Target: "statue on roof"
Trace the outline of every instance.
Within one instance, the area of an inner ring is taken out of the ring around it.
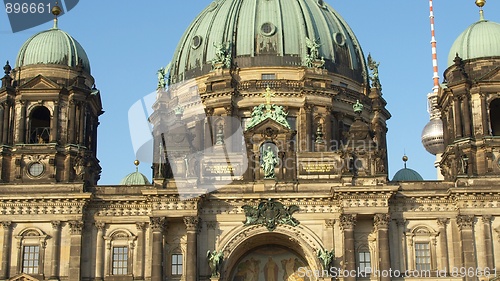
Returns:
[[[218,44],[214,43],[214,46],[216,50],[215,58],[211,60],[212,68],[213,70],[225,68],[229,69],[231,66],[232,61],[231,60],[231,44],[230,42],[226,42],[224,43],[220,43]]]
[[[306,54],[305,63],[306,67],[313,67],[320,68],[324,66],[325,62],[323,57],[319,58],[319,48],[321,45],[319,44],[319,40],[311,40],[310,38],[306,37],[306,45],[309,50],[309,54],[307,56]]]
[[[169,76],[171,62],[165,68],[161,68],[157,71],[158,83],[157,88],[158,90],[166,88],[168,76]]]
[[[371,54],[369,54],[368,57],[368,66],[372,73],[370,77],[371,83],[372,81],[371,86],[373,88],[375,88],[381,91],[382,89],[379,78],[379,73],[378,68],[380,64],[380,63],[372,59]]]

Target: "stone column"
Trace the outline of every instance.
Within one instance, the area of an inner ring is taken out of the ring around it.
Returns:
[[[10,121],[10,103],[11,102],[7,101],[4,103],[3,118],[3,128],[2,143],[4,144],[8,144],[9,142],[9,135],[10,125],[9,127]]]
[[[233,106],[232,105],[228,105],[224,107],[225,111],[225,114],[223,115],[224,125],[224,138],[225,138],[224,142],[226,149],[227,152],[233,152],[233,145],[234,140],[231,137],[233,130],[234,125],[232,121]]]
[[[1,105],[3,106],[2,129],[2,142],[3,144],[7,144],[8,137],[9,133],[9,110],[10,112],[9,103],[7,102],[5,102]]]
[[[137,242],[137,259],[135,271],[135,278],[139,280],[143,280],[144,278],[145,258],[145,246],[144,248],[145,241],[145,237],[144,232],[146,225],[146,223],[142,222],[137,222],[136,225],[138,233]]]
[[[59,261],[60,254],[60,250],[61,228],[61,222],[59,221],[53,221],[51,222],[53,231],[52,234],[53,243],[52,248],[51,263],[50,280],[59,280],[59,267],[60,259]]]
[[[184,222],[186,226],[187,236],[186,264],[185,270],[186,274],[186,281],[197,281],[197,233],[199,221],[199,217],[184,217]]]
[[[472,128],[470,113],[470,102],[468,97],[466,96],[464,96],[462,102],[463,122],[462,121],[464,128],[464,137],[470,137],[471,135],[471,126]]]
[[[470,268],[477,268],[476,258],[475,254],[474,237],[473,229],[474,219],[474,215],[458,215],[456,220],[459,227],[460,232],[463,256],[464,260],[463,261],[463,267],[467,269]],[[476,277],[472,276],[467,276],[463,279],[467,281],[470,280],[476,280]]]
[[[104,230],[106,226],[105,223],[101,222],[95,222],[95,227],[97,228],[96,247],[96,254],[95,275],[95,280],[103,280],[104,274],[103,269],[104,271],[104,252],[105,248],[104,239]]]
[[[20,106],[20,115],[18,120],[18,131],[14,138],[15,139],[15,143],[24,143],[25,141],[25,132],[26,112],[26,102],[24,101],[19,101]]]
[[[54,107],[52,115],[51,123],[50,136],[50,142],[53,143],[57,142],[58,128],[59,109],[59,107],[57,103],[54,103]]]
[[[332,110],[333,110],[331,106],[327,106],[326,108],[326,112],[324,125],[325,133],[325,143],[326,151],[331,151],[332,141],[332,118],[333,118],[332,114]]]
[[[389,228],[390,214],[376,214],[374,217],[374,227],[377,234],[378,244],[379,257],[380,261],[379,268],[382,275],[380,278],[381,281],[390,281],[392,277],[388,274],[391,268],[390,254],[389,243]]]
[[[165,219],[164,217],[151,217],[150,220],[150,225],[152,233],[153,246],[152,250],[151,269],[151,281],[162,281],[163,279],[162,265],[163,261],[163,234]]]
[[[406,248],[406,244],[405,227],[406,223],[405,219],[401,218],[396,220],[398,243],[397,241],[398,247],[398,255],[399,265],[398,269],[402,272],[406,270],[406,259],[405,255],[407,252]]]
[[[1,222],[4,232],[3,238],[2,255],[2,259],[0,275],[0,279],[5,280],[9,278],[10,259],[11,247],[11,242],[12,230],[11,225],[13,224],[9,221],[3,221],[5,222]]]
[[[79,111],[80,109],[79,115],[80,113],[79,120],[79,124],[78,129],[79,127],[79,138],[78,143],[83,146],[85,145],[85,139],[84,141],[85,135],[85,130],[84,132],[85,124],[85,116],[86,112],[85,107],[86,107],[85,103],[81,102],[79,106]]]
[[[455,98],[454,103],[454,115],[455,127],[454,125],[455,130],[455,134],[454,138],[461,138],[462,136],[462,125],[461,108],[461,104],[459,99],[457,98]]]
[[[489,119],[490,121],[490,116],[488,116],[488,108],[487,97],[485,93],[480,93],[481,99],[481,117],[483,130],[482,132],[483,136],[491,135],[490,134],[490,129],[489,131],[490,125],[488,121]]]
[[[313,112],[314,106],[309,104],[304,105],[305,115],[305,135],[306,133],[305,138],[301,139],[305,142],[306,148],[305,152],[306,151],[313,151],[314,143],[313,139],[314,135],[313,128]]]
[[[83,221],[69,221],[70,231],[71,236],[70,241],[70,248],[69,271],[69,280],[81,280],[81,264],[82,234],[82,230],[84,225]]]
[[[356,214],[342,214],[340,217],[340,222],[344,235],[344,266],[346,271],[352,272],[356,272],[356,263],[354,239],[354,230],[356,222]],[[355,281],[356,277],[354,276],[344,277],[344,280],[349,281]]]
[[[438,270],[444,270],[445,272],[449,272],[450,268],[449,267],[448,254],[448,250],[447,229],[446,231],[447,224],[449,220],[448,218],[439,218],[437,220],[439,235],[440,255],[439,259]]]
[[[75,138],[76,132],[75,134],[76,126],[76,101],[73,100],[73,97],[71,97],[71,99],[69,103],[69,120],[68,125],[69,123],[68,130],[68,143],[73,144],[75,143]]]
[[[484,238],[484,242],[486,265],[490,270],[494,268],[493,249],[492,235],[491,226],[491,222],[492,216],[490,215],[483,215],[482,218],[483,226]]]

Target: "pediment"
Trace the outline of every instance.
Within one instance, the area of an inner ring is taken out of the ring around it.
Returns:
[[[266,119],[260,122],[260,123],[246,131],[246,132],[255,134],[256,133],[265,133],[270,131],[268,130],[271,130],[279,134],[285,133],[289,133],[293,132],[292,130],[286,127],[282,124],[276,121],[271,118],[266,118]]]
[[[484,81],[500,81],[500,67],[497,67],[493,69],[486,73],[481,77],[477,80]]]
[[[40,280],[33,277],[24,273],[21,274],[16,276],[11,278],[12,279],[7,279],[10,281],[40,281]]]
[[[19,87],[21,89],[41,89],[45,90],[50,89],[60,89],[60,86],[56,83],[48,78],[42,75],[38,75]]]

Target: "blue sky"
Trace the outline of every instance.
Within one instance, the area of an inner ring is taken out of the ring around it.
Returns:
[[[189,0],[177,1],[151,0],[130,2],[114,0],[99,1],[93,0],[84,0],[59,20],[59,27],[70,34],[82,44],[88,54],[97,86],[101,92],[105,112],[100,118],[98,154],[103,169],[100,184],[117,184],[127,174],[135,170],[133,162],[135,158],[128,127],[128,110],[138,100],[155,90],[157,82],[156,71],[170,61],[178,41],[192,20],[209,4],[212,0]],[[348,23],[356,35],[366,56],[370,53],[374,59],[380,63],[379,72],[385,98],[392,116],[388,123],[389,168],[390,178],[404,165],[401,158],[405,152],[409,157],[408,167],[417,170],[426,179],[435,180],[434,157],[425,151],[420,142],[421,132],[428,120],[426,95],[433,87],[430,38],[429,9],[428,0],[395,1],[391,0],[326,0]],[[434,4],[440,77],[446,68],[448,52],[455,38],[471,24],[479,19],[478,9],[472,0],[435,0]],[[18,33],[12,34],[5,12],[0,12],[0,62],[2,67],[7,59],[13,66],[17,53],[24,41],[37,32],[50,28],[53,24],[49,23]],[[488,1],[485,7],[485,18],[500,23],[500,1]],[[140,165],[140,171],[151,178],[151,170],[148,164]]]

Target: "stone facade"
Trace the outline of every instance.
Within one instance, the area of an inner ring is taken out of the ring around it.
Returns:
[[[464,62],[457,58],[457,63],[446,71],[448,86],[440,89],[438,102],[443,118],[447,148],[440,163],[445,181],[389,182],[387,170],[386,121],[391,117],[382,94],[375,62],[369,64],[377,76],[361,71],[357,81],[314,64],[265,67],[239,67],[229,62],[205,71],[197,77],[158,91],[158,97],[150,120],[154,128],[153,185],[97,186],[100,170],[96,154],[98,118],[102,111],[99,91],[93,88],[94,78],[82,68],[48,64],[25,66],[13,70],[7,64],[0,91],[0,250],[0,280],[110,280],[186,281],[231,280],[428,280],[493,280],[500,265],[500,204],[498,149],[500,106],[497,57]],[[257,114],[261,114],[256,124],[246,126]],[[333,70],[334,61],[321,61]],[[215,254],[222,255],[222,261],[214,262]]]

